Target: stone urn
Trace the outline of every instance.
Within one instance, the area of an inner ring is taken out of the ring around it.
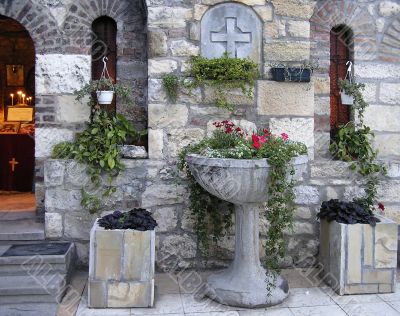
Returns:
[[[262,266],[259,259],[259,210],[267,199],[268,185],[267,186],[270,167],[266,159],[252,160],[213,158],[192,154],[187,156],[188,165],[192,174],[196,180],[205,190],[221,199],[235,204],[236,227],[235,240],[235,253],[234,260],[228,269],[210,276],[207,281],[207,296],[220,303],[226,305],[250,308],[270,306],[281,303],[289,294],[289,288],[288,283],[283,277],[279,276],[274,279],[270,277],[270,282],[274,283],[269,296],[267,289],[267,272]],[[298,177],[307,167],[308,157],[300,156],[292,160],[296,170],[294,177]]]

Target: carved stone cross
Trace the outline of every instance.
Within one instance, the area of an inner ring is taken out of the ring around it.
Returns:
[[[237,26],[237,18],[226,18],[225,33],[224,31],[218,32],[211,32],[211,42],[226,42],[227,44],[226,50],[231,57],[237,57],[236,47],[236,43],[251,43],[251,32],[242,32]]]

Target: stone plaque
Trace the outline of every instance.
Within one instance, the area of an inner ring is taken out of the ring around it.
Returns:
[[[249,58],[261,65],[262,31],[262,23],[259,17],[251,8],[241,4],[235,3],[225,3],[216,6],[207,11],[204,15],[201,22],[201,55],[208,58],[214,58],[222,56],[226,51],[230,57]]]

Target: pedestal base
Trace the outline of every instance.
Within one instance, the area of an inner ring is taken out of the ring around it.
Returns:
[[[271,288],[269,296],[268,294],[265,270],[260,266],[256,273],[246,274],[241,274],[234,270],[233,266],[219,273],[209,276],[207,287],[207,296],[221,304],[240,307],[253,308],[265,307],[280,304],[289,296],[289,289],[288,282],[283,277],[279,276],[273,282],[275,286]]]

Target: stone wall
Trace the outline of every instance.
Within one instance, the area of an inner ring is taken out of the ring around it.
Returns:
[[[245,128],[268,127],[275,133],[286,132],[291,139],[305,142],[309,148],[311,162],[303,181],[296,189],[296,201],[298,205],[293,233],[288,234],[289,252],[283,266],[312,264],[318,250],[318,223],[314,216],[322,201],[331,198],[351,198],[359,193],[359,180],[349,173],[346,163],[330,161],[327,149],[329,142],[329,32],[331,27],[344,23],[352,27],[355,35],[355,71],[367,84],[366,96],[371,105],[365,118],[377,132],[377,145],[381,150],[381,157],[390,160],[389,173],[380,191],[389,215],[398,218],[400,179],[400,147],[397,112],[400,104],[398,60],[399,52],[398,32],[399,6],[395,1],[364,1],[246,0],[236,1],[257,14],[262,26],[260,66],[262,77],[257,83],[254,98],[245,98],[237,91],[231,91],[228,101],[237,106],[234,113],[215,107],[212,88],[200,88],[190,92],[182,90],[176,104],[169,103],[162,88],[162,76],[167,73],[184,74],[188,69],[188,61],[191,55],[203,54],[201,46],[202,16],[225,0],[159,1],[147,0],[148,78],[148,92],[149,160],[126,160],[127,168],[117,179],[118,190],[114,197],[105,201],[106,209],[129,209],[136,206],[148,207],[153,211],[160,224],[157,237],[158,268],[172,267],[175,258],[180,258],[179,266],[205,267],[197,252],[193,225],[188,212],[187,190],[184,179],[174,177],[177,153],[182,147],[198,140],[211,131],[213,121],[230,118]],[[73,102],[72,91],[90,78],[90,59],[87,41],[90,37],[88,21],[106,13],[117,21],[118,30],[127,30],[126,34],[119,36],[119,58],[125,52],[135,54],[137,47],[129,45],[136,40],[143,41],[145,35],[135,36],[135,21],[143,22],[142,18],[135,19],[138,10],[126,6],[126,1],[83,1],[78,3],[55,1],[36,0],[26,4],[9,0],[9,5],[0,8],[0,13],[16,18],[30,30],[37,49],[37,81],[38,107],[48,109],[49,113],[56,113],[54,122],[38,122],[36,140],[38,163],[46,159],[45,188],[37,184],[37,192],[46,191],[46,233],[48,238],[72,240],[76,242],[81,264],[87,261],[89,231],[94,218],[80,208],[80,184],[86,181],[84,170],[72,162],[47,160],[51,145],[63,139],[71,139],[87,117],[87,109]],[[321,67],[314,75],[311,83],[278,83],[270,80],[270,63],[287,62],[296,65],[311,57],[319,59]],[[228,237],[217,247],[206,267],[224,266],[232,256],[233,239]],[[125,63],[120,69],[126,79],[146,72],[131,58],[121,58]],[[66,104],[73,107],[74,111],[65,111]],[[260,231],[265,232],[265,222]],[[141,103],[146,103],[144,94]]]

